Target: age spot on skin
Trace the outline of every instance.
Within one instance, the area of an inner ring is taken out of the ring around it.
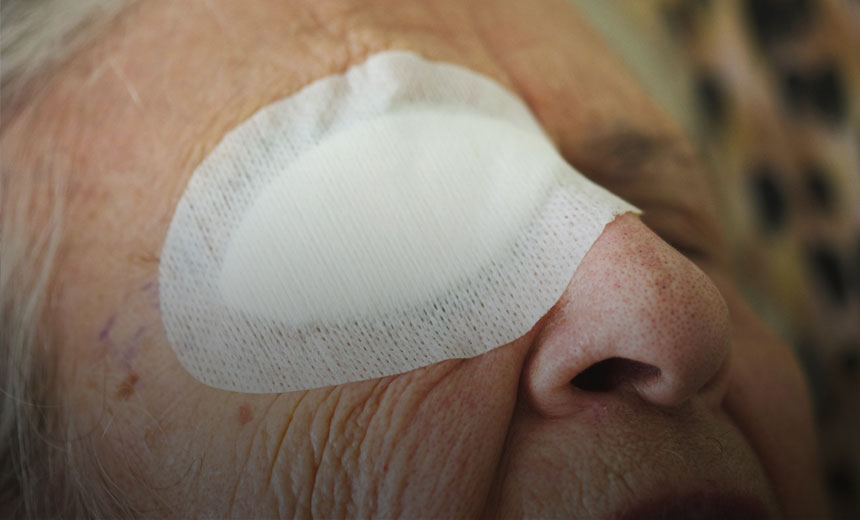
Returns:
[[[127,401],[135,391],[135,384],[139,381],[139,377],[136,373],[132,372],[118,385],[115,395],[116,400]]]
[[[241,427],[249,422],[253,419],[253,415],[250,406],[247,404],[242,404],[238,410],[238,421]]]

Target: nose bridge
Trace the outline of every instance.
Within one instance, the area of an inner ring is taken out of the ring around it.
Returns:
[[[589,295],[589,300],[601,302],[596,311],[611,312],[615,315],[614,331],[606,331],[608,341],[602,347],[608,349],[607,353],[630,358],[660,367],[671,368],[683,361],[694,365],[704,357],[722,356],[728,340],[728,316],[722,297],[708,277],[692,263],[656,236],[642,224],[636,223],[625,228],[624,232],[615,234],[614,240],[604,245],[613,257],[604,279],[609,283],[599,284],[606,288],[600,295]],[[594,262],[608,262],[597,252]]]
[[[562,304],[553,310],[546,327],[537,339],[526,375],[527,384],[537,405],[550,408],[571,399],[587,399],[587,393],[576,387],[576,378],[599,364],[611,360],[626,360],[635,370],[625,369],[613,375],[614,380],[630,383],[642,398],[656,405],[675,406],[694,396],[714,378],[726,361],[730,343],[728,312],[722,297],[708,277],[691,262],[660,239],[634,216],[626,214],[610,224],[583,260],[566,291]]]

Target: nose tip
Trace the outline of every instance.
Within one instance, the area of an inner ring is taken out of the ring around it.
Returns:
[[[630,390],[652,405],[667,407],[679,406],[697,395],[708,395],[710,399],[722,400],[730,346],[729,318],[726,304],[710,279],[690,261],[656,236],[635,216],[627,213],[609,224],[582,261],[562,298],[545,319],[545,324],[537,338],[524,373],[524,384],[532,404],[540,411],[555,416],[577,408],[595,395]]]

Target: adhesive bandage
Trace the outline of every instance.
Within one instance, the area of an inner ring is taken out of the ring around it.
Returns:
[[[557,302],[591,244],[617,215],[637,209],[577,173],[563,160],[522,101],[490,79],[456,65],[428,61],[410,52],[390,51],[377,54],[342,74],[321,78],[293,95],[265,107],[227,134],[195,170],[173,216],[160,261],[161,314],[168,338],[182,365],[199,381],[222,389],[266,393],[308,389],[398,374],[449,359],[474,357],[523,336]]]

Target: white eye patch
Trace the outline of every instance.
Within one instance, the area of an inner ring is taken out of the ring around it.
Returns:
[[[410,52],[392,51],[377,54],[343,74],[326,77],[261,110],[227,134],[193,174],[174,215],[161,256],[160,273],[161,312],[167,336],[182,365],[200,382],[223,389],[266,393],[301,390],[398,374],[445,360],[476,356],[521,337],[558,301],[580,261],[606,225],[621,213],[639,210],[584,178],[562,159],[523,103],[492,80],[456,65],[430,62]]]

